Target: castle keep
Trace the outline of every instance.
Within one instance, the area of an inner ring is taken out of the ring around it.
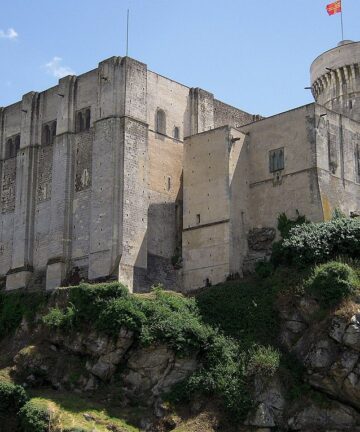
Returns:
[[[329,219],[335,207],[350,215],[360,210],[360,42],[344,41],[337,47],[319,56],[311,66],[311,82],[315,103],[267,118],[252,115],[216,100],[213,94],[198,88],[189,88],[148,70],[146,65],[127,57],[114,57],[100,63],[97,69],[79,76],[66,76],[56,86],[40,93],[31,92],[23,96],[22,101],[0,109],[0,200],[0,273],[8,290],[39,284],[51,289],[61,285],[76,271],[86,280],[118,279],[135,291],[146,290],[154,283],[161,282],[171,289],[186,291],[223,281],[228,277],[251,269],[253,263],[267,255],[272,241],[276,238],[277,216],[284,211],[291,218],[299,212],[314,222]]]

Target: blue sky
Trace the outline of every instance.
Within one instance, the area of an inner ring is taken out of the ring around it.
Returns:
[[[5,106],[20,99],[22,94],[32,91],[41,91],[56,84],[59,77],[69,73],[80,74],[96,67],[99,61],[112,56],[125,54],[126,10],[130,7],[130,28],[129,55],[147,64],[150,69],[192,87],[200,87],[214,93],[217,98],[252,113],[271,115],[312,101],[311,93],[303,88],[309,84],[309,67],[313,59],[322,52],[335,46],[341,38],[340,15],[329,17],[324,7],[333,0],[123,0],[0,0],[1,7],[0,20],[0,106]],[[360,40],[360,0],[343,0],[345,39]]]

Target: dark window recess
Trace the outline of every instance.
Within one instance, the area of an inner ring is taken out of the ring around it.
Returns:
[[[76,114],[76,132],[81,132],[89,130],[91,125],[91,110],[88,108],[80,110]]]
[[[166,135],[166,117],[165,113],[162,109],[158,109],[156,113],[156,132]]]
[[[56,130],[57,124],[56,120],[51,122],[43,126],[42,131],[42,138],[41,140],[42,146],[46,146],[54,144],[56,135]]]
[[[86,109],[85,114],[85,129],[88,130],[90,129],[91,115],[90,109]]]
[[[5,149],[5,159],[16,157],[17,153],[20,148],[20,135],[17,135],[13,137],[8,139],[6,142]]]
[[[201,221],[200,214],[197,214],[196,217],[196,223],[199,224],[200,224]]]
[[[280,149],[272,150],[269,153],[269,168],[270,172],[274,172],[285,169],[284,168],[284,150],[285,149],[281,148]]]
[[[179,127],[174,127],[174,138],[176,139],[180,139],[180,132]]]

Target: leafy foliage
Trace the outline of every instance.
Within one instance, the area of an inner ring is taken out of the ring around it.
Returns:
[[[4,293],[0,293],[0,339],[14,332],[19,326],[24,317],[31,323],[34,321],[35,317],[41,306],[45,304],[47,298],[46,294],[39,292],[26,293],[26,292],[9,292]]]
[[[266,278],[270,276],[274,271],[274,265],[270,262],[260,262],[256,264],[255,271],[258,276],[262,278]]]
[[[20,421],[21,429],[25,432],[46,432],[49,430],[50,418],[50,413],[46,406],[46,405],[38,403],[36,400],[30,400],[21,408],[18,414]]]
[[[6,381],[0,381],[0,413],[7,413],[11,411],[15,413],[27,402],[28,398],[26,393],[23,387]]]
[[[304,215],[300,215],[299,211],[297,210],[296,209],[297,217],[294,219],[289,219],[285,213],[281,213],[278,217],[278,225],[277,227],[283,239],[288,237],[291,230],[291,229],[295,227],[309,222]]]
[[[276,255],[284,262],[295,264],[308,264],[325,262],[340,255],[347,255],[356,258],[360,257],[360,219],[339,218],[327,222],[317,223],[313,223],[297,226],[291,229],[288,237],[284,239]]]
[[[275,342],[275,339],[279,329],[279,321],[277,312],[274,305],[278,289],[284,283],[277,274],[266,279],[252,280],[245,282],[227,282],[207,290],[201,293],[197,296],[197,304],[204,321],[213,327],[218,328],[226,334],[238,340],[244,350],[248,350],[255,344],[260,344],[267,345]],[[288,275],[284,276],[288,279]]]
[[[305,287],[308,292],[317,298],[324,307],[337,305],[343,300],[354,294],[359,284],[358,278],[355,272],[349,265],[338,262],[328,262],[328,263],[320,265],[316,267],[313,274],[305,284]]]
[[[250,356],[247,367],[247,374],[253,376],[257,375],[266,376],[270,377],[274,375],[278,369],[280,364],[280,352],[272,347],[270,346],[265,347],[263,346],[255,345],[250,352]]]
[[[223,401],[224,405],[234,418],[238,420],[243,420],[252,406],[252,401],[248,387],[248,382],[246,374],[246,357],[236,342],[220,334],[216,334],[212,338],[206,353],[205,360],[203,367],[192,375],[188,382],[188,392],[200,391],[220,397]]]
[[[72,327],[75,315],[75,310],[73,305],[67,307],[64,311],[57,307],[51,308],[49,312],[44,316],[42,318],[43,323],[48,327],[56,329],[60,328],[64,329],[68,329]]]

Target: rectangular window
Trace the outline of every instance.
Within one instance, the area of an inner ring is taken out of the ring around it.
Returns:
[[[197,214],[196,217],[196,223],[199,224],[200,224],[200,214]]]
[[[284,168],[284,148],[280,148],[275,150],[271,150],[269,153],[269,168],[270,172],[274,172],[285,169]]]

